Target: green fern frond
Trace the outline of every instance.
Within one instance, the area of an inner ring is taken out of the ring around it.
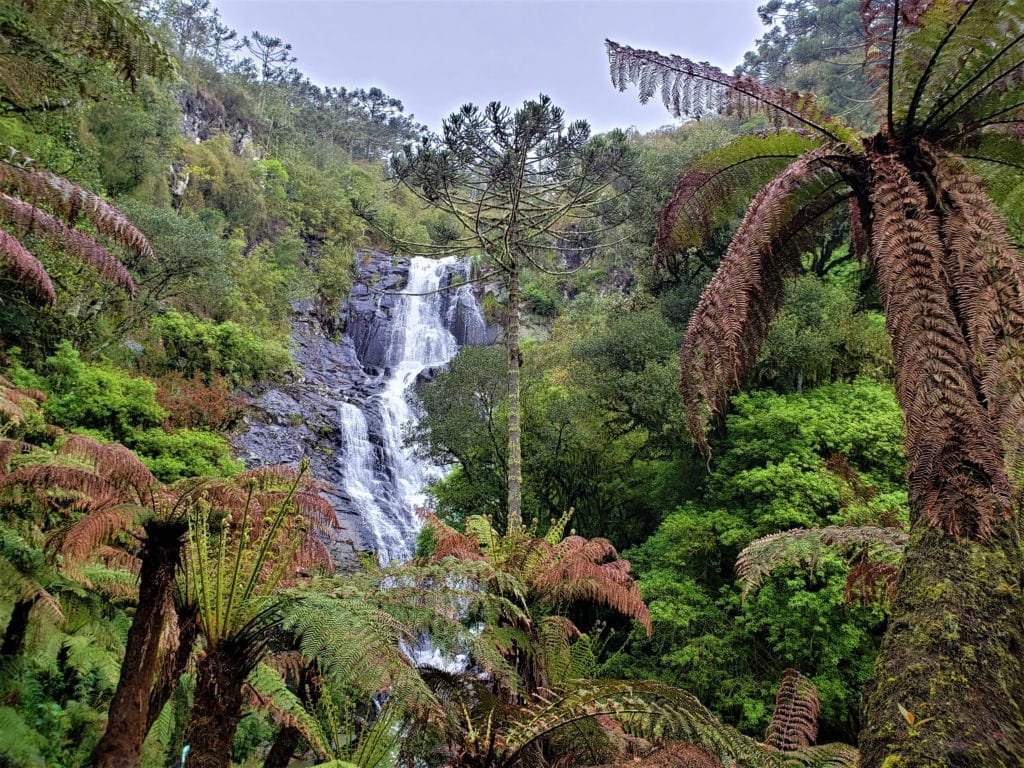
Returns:
[[[295,635],[302,653],[309,659],[315,659],[325,674],[356,690],[372,696],[386,689],[398,690],[414,706],[432,706],[432,697],[413,668],[409,659],[400,649],[400,643],[413,644],[416,638],[389,614],[361,600],[348,600],[321,595],[309,594],[293,600],[286,610],[283,626]]]
[[[382,707],[368,727],[361,729],[350,742],[351,747],[340,754],[342,761],[346,760],[355,768],[392,768],[397,765],[396,759],[403,734],[403,719],[400,706],[395,701],[390,701]]]
[[[724,760],[751,766],[781,767],[783,763],[776,753],[717,720],[695,697],[683,691],[651,681],[603,681],[581,680],[565,684],[564,691],[537,702],[513,716],[503,740],[503,750],[509,760],[546,735],[576,721],[606,716],[618,722],[627,733],[651,739],[677,738],[700,746]]]
[[[962,135],[982,128],[994,120],[1018,118],[1024,109],[1024,85],[1018,75],[1024,60],[1024,11],[1019,4],[993,0],[978,0],[968,3],[946,0],[933,3],[916,28],[905,36],[895,74],[894,113],[904,131],[937,136]]]
[[[837,743],[810,747],[796,752],[786,754],[784,765],[788,768],[858,768],[860,761],[859,753],[857,749],[849,745]]]
[[[710,152],[686,169],[674,188],[669,204],[659,213],[656,249],[662,265],[669,254],[685,254],[688,250],[701,247],[714,232],[742,214],[753,195],[800,155],[821,145],[821,140],[795,131],[781,131],[739,136],[723,148]]]
[[[902,529],[867,526],[828,526],[814,529],[792,529],[760,538],[747,545],[740,553],[736,562],[736,575],[744,599],[761,586],[766,577],[780,567],[813,568],[825,552],[848,553],[859,549],[867,552],[872,560],[893,562],[900,558],[908,536]]]
[[[0,755],[11,764],[23,768],[45,768],[46,762],[42,754],[43,737],[26,723],[22,716],[11,707],[0,706]]]
[[[296,728],[321,760],[326,759],[331,753],[328,737],[324,733],[320,723],[306,708],[298,696],[287,687],[278,672],[262,662],[257,665],[247,678],[246,683],[250,690],[250,703],[254,708],[269,712],[279,724]]]

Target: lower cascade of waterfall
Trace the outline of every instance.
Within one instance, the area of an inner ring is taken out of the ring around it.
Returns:
[[[293,319],[294,357],[300,372],[292,383],[263,392],[256,398],[247,431],[236,441],[240,455],[248,464],[295,463],[304,456],[310,459],[314,475],[326,483],[342,529],[332,548],[340,565],[359,551],[373,550],[383,563],[411,558],[422,521],[419,511],[428,504],[427,486],[443,476],[446,469],[418,455],[406,438],[420,416],[414,394],[416,385],[450,362],[463,344],[487,344],[489,333],[479,305],[469,284],[443,290],[467,276],[468,268],[453,257],[437,260],[423,258],[397,259],[378,251],[360,253],[352,297],[342,306],[336,323],[327,322],[311,305],[297,305]]]

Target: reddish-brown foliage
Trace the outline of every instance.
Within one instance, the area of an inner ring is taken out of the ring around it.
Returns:
[[[785,278],[797,272],[808,225],[846,199],[845,195],[827,192],[799,210],[793,211],[793,196],[822,176],[828,178],[833,174],[824,164],[838,155],[834,149],[824,148],[807,153],[788,167],[754,198],[729,248],[690,321],[682,344],[681,387],[691,432],[706,453],[708,448],[704,432],[705,411],[721,415],[731,393],[755,362],[761,345],[782,302]]]
[[[895,596],[896,580],[898,573],[898,567],[891,563],[881,563],[865,559],[856,563],[850,570],[848,574],[844,592],[844,599],[848,602],[858,602],[863,605],[882,602],[887,603],[891,602]]]
[[[816,688],[812,682],[798,671],[791,668],[785,670],[777,693],[774,712],[765,734],[765,743],[784,752],[799,750],[811,746],[817,738],[820,705]]]
[[[48,172],[0,160],[0,218],[12,229],[44,236],[60,244],[71,257],[95,267],[104,279],[117,283],[134,295],[135,286],[125,267],[92,237],[75,228],[76,221],[83,219],[102,235],[126,248],[134,250],[147,257],[153,257],[152,248],[145,236],[132,224],[122,212],[96,195],[64,178]],[[42,264],[9,232],[0,229],[0,261],[17,281],[25,284],[47,303],[55,303],[56,297],[51,280]]]
[[[670,742],[652,751],[634,758],[622,760],[613,764],[608,768],[722,768],[722,762],[716,757],[696,745],[682,742]]]
[[[1011,516],[1011,486],[1003,466],[1003,452],[992,417],[979,400],[975,384],[981,376],[952,306],[942,263],[943,244],[939,223],[929,204],[927,191],[914,179],[909,169],[893,155],[871,154],[872,251],[896,365],[896,388],[907,426],[908,474],[912,509],[931,525],[940,526],[954,535],[987,537],[995,521]]]
[[[16,281],[25,284],[40,298],[51,305],[56,302],[56,294],[51,280],[42,264],[15,238],[4,230],[0,228],[0,261]]]
[[[835,122],[814,100],[813,96],[782,88],[772,88],[747,75],[730,75],[706,62],[697,62],[675,55],[664,55],[655,51],[635,49],[606,40],[612,84],[623,91],[630,82],[638,85],[640,102],[647,103],[658,91],[666,108],[676,117],[685,116],[699,118],[706,115],[726,114],[742,117],[765,110],[774,126],[807,126],[833,137],[828,128]]]
[[[102,278],[122,286],[134,297],[136,293],[136,288],[132,279],[122,263],[116,259],[99,243],[79,230],[68,226],[61,220],[32,205],[0,192],[0,216],[23,235],[38,234],[63,247],[67,254],[94,267]]]
[[[227,430],[235,426],[244,414],[249,401],[244,396],[232,394],[230,387],[222,375],[214,374],[208,382],[204,375],[198,372],[189,380],[177,372],[164,375],[156,380],[157,388],[156,396],[158,403],[170,413],[165,425],[174,428],[211,428],[217,430]]]

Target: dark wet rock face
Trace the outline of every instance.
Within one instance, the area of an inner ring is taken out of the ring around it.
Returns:
[[[336,561],[343,568],[355,564],[357,552],[372,550],[379,537],[359,515],[367,500],[355,498],[348,460],[361,449],[382,509],[400,503],[395,487],[395,458],[389,454],[382,393],[401,352],[402,297],[389,292],[399,292],[408,284],[410,261],[374,250],[357,255],[357,272],[351,296],[333,313],[305,302],[295,304],[292,321],[293,354],[296,370],[291,381],[255,394],[244,432],[235,441],[238,453],[248,466],[281,463],[293,465],[308,456],[314,476],[329,485],[328,495],[338,513],[340,528],[331,545]],[[484,326],[469,285],[441,295],[441,320],[460,345],[485,343],[492,333]],[[440,278],[441,286],[466,279],[463,265],[451,264]],[[351,424],[353,406],[360,411],[365,422],[365,436],[354,433]],[[428,380],[437,374],[437,368],[424,368],[416,381]]]

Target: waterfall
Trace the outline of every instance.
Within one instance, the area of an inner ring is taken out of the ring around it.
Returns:
[[[412,392],[417,383],[450,362],[462,344],[487,344],[489,332],[470,284],[447,289],[455,279],[468,277],[468,265],[455,259],[399,259],[380,251],[359,252],[352,294],[335,317],[327,317],[311,302],[295,304],[291,326],[296,377],[259,393],[246,420],[248,428],[234,440],[240,455],[249,466],[282,463],[294,466],[304,457],[310,460],[314,476],[326,483],[326,492],[338,514],[339,530],[330,543],[333,556],[341,567],[354,566],[357,552],[373,550],[383,562],[410,558],[421,524],[417,510],[427,504],[426,486],[443,476],[446,469],[418,456],[404,439],[420,415]]]
[[[439,260],[412,258],[407,283],[397,296],[387,339],[387,362],[380,391],[363,407],[375,412],[381,424],[380,462],[370,443],[366,413],[350,403],[342,403],[344,450],[338,455],[344,489],[353,500],[374,540],[374,547],[382,562],[407,559],[412,556],[421,522],[418,510],[427,505],[426,486],[444,476],[445,468],[418,456],[406,442],[409,428],[420,415],[412,398],[413,389],[424,372],[446,365],[457,353],[459,345],[449,328],[456,309],[468,301],[473,311],[467,315],[484,326],[482,314],[467,285],[452,290],[450,298],[438,290],[457,264],[454,256]]]

